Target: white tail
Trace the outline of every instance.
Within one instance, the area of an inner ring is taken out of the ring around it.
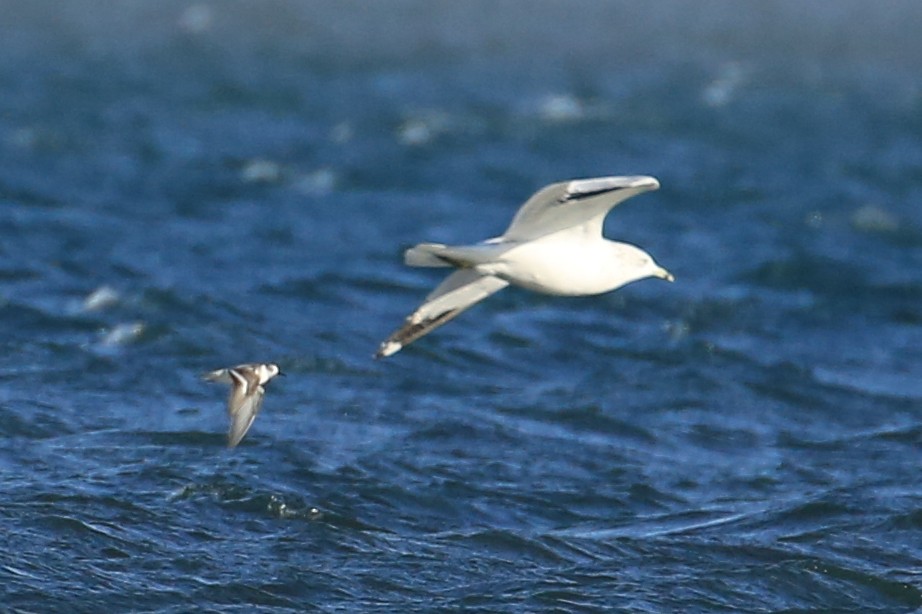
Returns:
[[[444,250],[448,247],[443,244],[427,243],[423,243],[408,249],[404,254],[404,260],[406,265],[416,267],[449,267],[453,265],[449,262],[437,256]]]

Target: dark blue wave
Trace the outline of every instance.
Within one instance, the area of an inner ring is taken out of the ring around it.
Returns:
[[[787,0],[742,11],[735,5],[518,2],[274,3],[134,3],[104,10],[94,2],[0,2],[0,506],[0,597],[8,611],[186,611],[911,612],[922,608],[919,403],[922,398],[922,247],[918,5],[907,0],[806,5]],[[677,277],[675,284],[643,281],[608,295],[573,299],[506,289],[387,360],[372,360],[373,351],[446,273],[402,266],[402,251],[419,241],[470,242],[501,234],[519,204],[541,185],[567,178],[640,173],[658,176],[663,189],[620,204],[606,223],[606,236],[642,245]],[[269,383],[263,411],[238,449],[226,449],[226,389],[200,380],[202,372],[246,361],[276,361],[288,376]]]

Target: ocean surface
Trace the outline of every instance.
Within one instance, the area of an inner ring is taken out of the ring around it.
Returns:
[[[916,1],[633,2],[486,0],[105,2],[0,1],[0,610],[7,612],[918,612],[922,607],[922,6]],[[403,266],[402,251],[419,241],[471,242],[500,234],[524,199],[543,185],[574,177],[653,174],[663,187],[620,204],[606,222],[606,236],[641,245],[676,276],[675,284],[649,279],[597,297],[563,298],[506,289],[389,359],[374,361],[371,355],[445,273]],[[201,372],[247,361],[277,362],[288,375],[270,382],[263,411],[239,448],[226,448],[225,388],[201,381]]]

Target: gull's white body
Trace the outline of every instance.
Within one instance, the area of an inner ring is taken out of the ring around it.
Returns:
[[[261,407],[265,390],[264,386],[267,382],[280,373],[278,366],[274,364],[247,363],[230,368],[219,369],[204,375],[204,379],[211,381],[218,381],[232,384],[227,409],[230,420],[230,425],[228,433],[228,447],[234,447],[239,444],[251,426]]]
[[[511,284],[541,293],[564,296],[584,296],[604,293],[613,290],[641,277],[651,276],[645,268],[645,253],[631,245],[609,241],[590,241],[574,240],[570,231],[561,231],[532,241],[487,243],[466,248],[444,248],[443,254],[465,260],[470,268],[482,275],[494,276]],[[610,266],[613,260],[620,260],[625,265],[615,268]]]
[[[657,264],[649,254],[634,245],[607,240],[602,235],[603,218],[616,205],[631,196],[660,187],[653,177],[632,177],[607,177],[558,183],[545,187],[530,198],[518,211],[506,232],[500,237],[473,245],[451,246],[423,243],[406,251],[405,260],[409,266],[438,267],[454,266],[460,269],[443,281],[407,319],[403,326],[381,344],[377,356],[388,356],[452,318],[465,309],[510,284],[547,294],[567,296],[583,296],[604,293],[645,277],[657,277],[672,281],[672,275]]]

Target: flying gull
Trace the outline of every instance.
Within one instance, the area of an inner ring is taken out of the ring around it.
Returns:
[[[660,188],[657,179],[647,176],[618,176],[574,180],[551,184],[538,191],[520,208],[503,235],[477,244],[456,246],[424,242],[407,250],[404,256],[406,265],[418,267],[453,267],[457,269],[429,294],[418,308],[406,318],[405,323],[380,345],[375,358],[389,356],[458,315],[466,309],[511,284],[545,294],[568,296],[583,296],[605,293],[637,280],[653,277],[674,281],[673,275],[657,264],[649,254],[634,245],[605,239],[602,235],[604,218],[613,207],[632,196]]]
[[[213,371],[202,376],[207,380],[231,383],[231,389],[227,409],[230,420],[230,427],[228,433],[228,447],[234,447],[239,444],[251,426],[256,416],[260,410],[265,392],[264,385],[271,379],[280,373],[279,367],[274,364],[249,363]]]

